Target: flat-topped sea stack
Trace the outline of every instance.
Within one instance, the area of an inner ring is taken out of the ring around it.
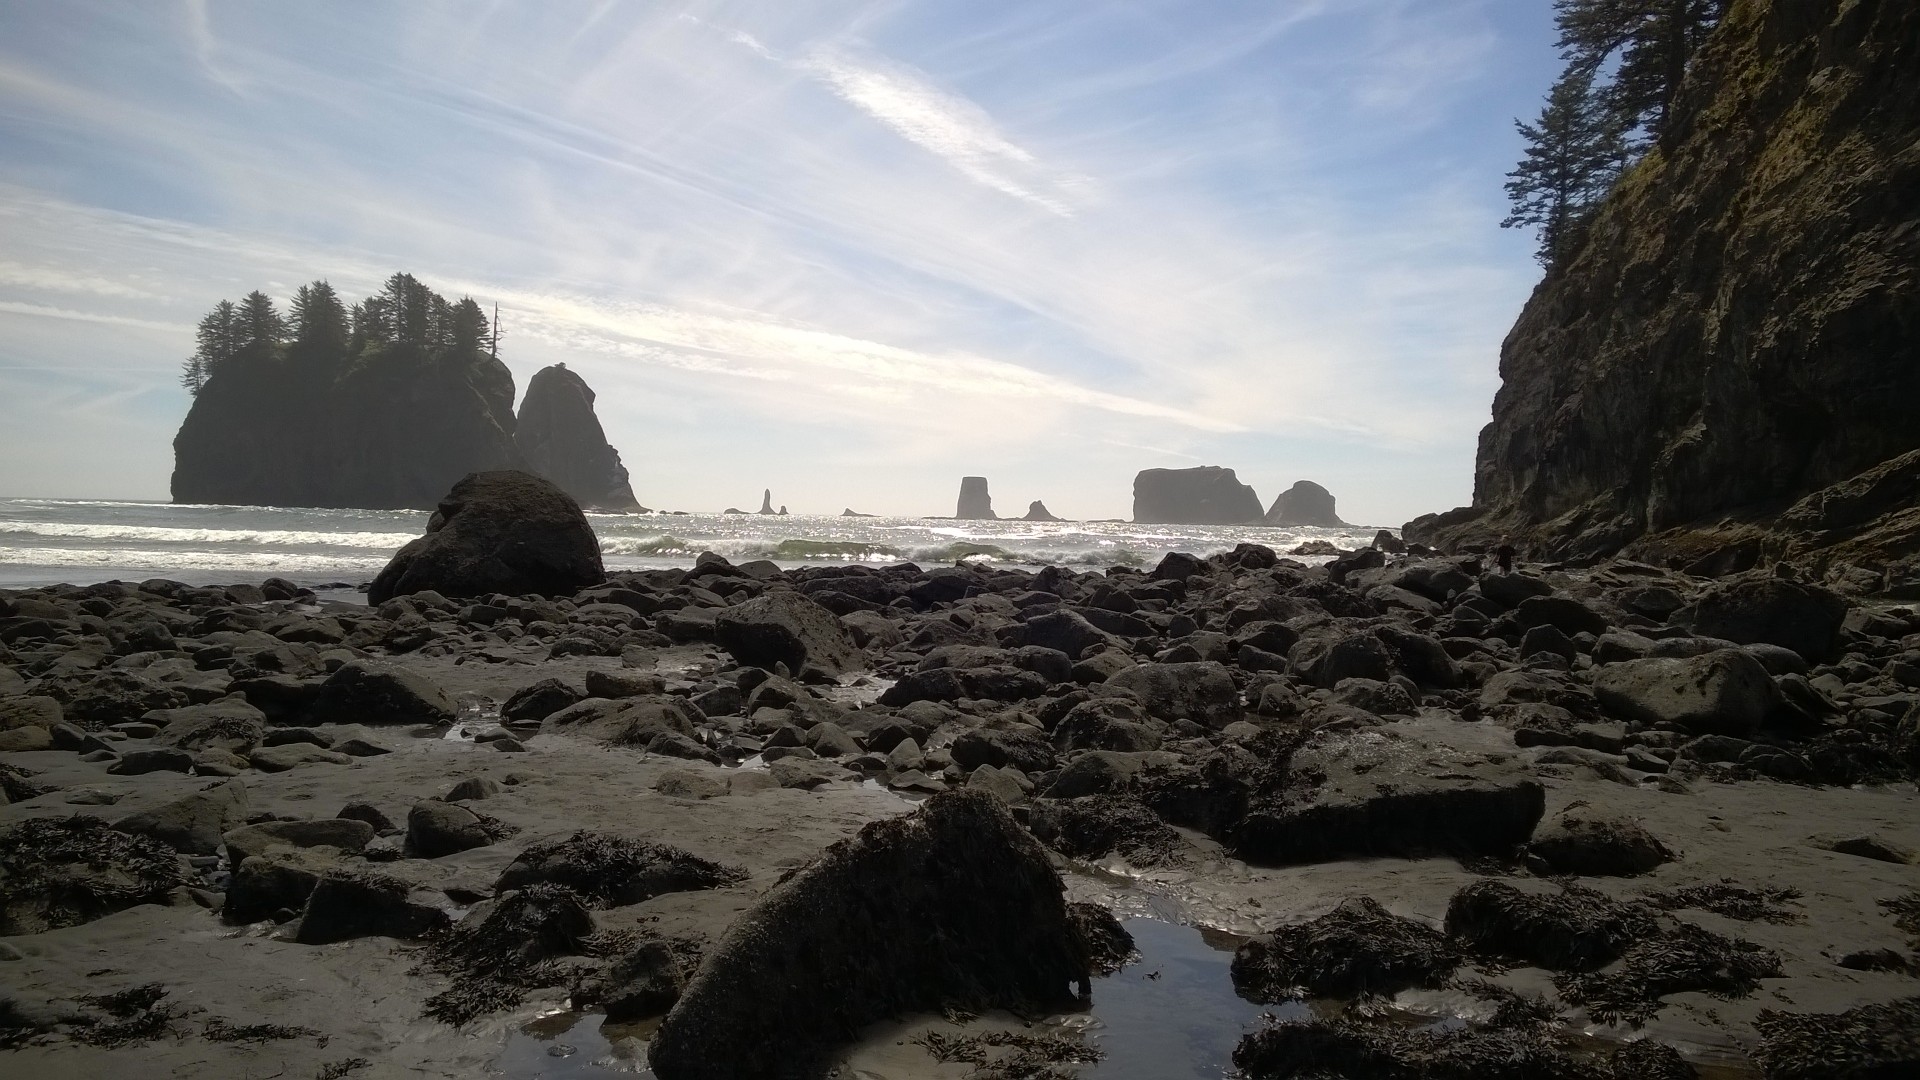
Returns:
[[[986,477],[970,476],[963,477],[955,517],[964,520],[998,520],[993,510]]]
[[[1265,516],[1265,523],[1269,525],[1338,528],[1348,525],[1335,513],[1335,498],[1325,487],[1308,480],[1301,480],[1277,497]]]
[[[1150,469],[1141,471],[1135,478],[1133,522],[1138,523],[1191,524],[1259,524],[1263,518],[1260,502],[1252,487],[1239,482],[1233,469],[1213,466],[1183,469]]]
[[[1505,534],[1542,555],[1594,556],[1616,552],[1725,570],[1783,557],[1805,566],[1844,564],[1920,585],[1920,421],[1920,274],[1920,75],[1920,4],[1744,0],[1732,5],[1687,72],[1664,133],[1600,205],[1582,244],[1540,283],[1503,345],[1492,421],[1480,434],[1473,506],[1408,523],[1406,539],[1452,547],[1488,543]]]
[[[627,511],[640,510],[618,451],[609,444],[594,409],[595,393],[579,375],[560,362],[536,373],[530,380],[519,410],[514,440],[532,471],[554,482],[585,508]]]

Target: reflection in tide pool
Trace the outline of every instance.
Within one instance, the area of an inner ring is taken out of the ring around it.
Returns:
[[[1104,1054],[1102,1061],[1079,1071],[1088,1080],[1217,1080],[1232,1074],[1231,1053],[1242,1035],[1259,1025],[1263,1012],[1286,1017],[1305,1016],[1305,1006],[1258,1006],[1242,1000],[1233,992],[1229,972],[1232,952],[1241,940],[1231,935],[1138,917],[1123,921],[1139,949],[1140,959],[1114,975],[1095,980],[1087,1036]],[[512,1033],[496,1068],[509,1080],[596,1080],[653,1076],[645,1067],[645,1041],[656,1023],[603,1028],[600,1014],[558,1013],[533,1021]]]
[[[1287,1018],[1306,1015],[1305,1006],[1259,1006],[1239,998],[1233,990],[1229,972],[1233,951],[1242,940],[1232,935],[1148,919],[1123,920],[1141,955],[1139,962],[1094,983],[1091,1038],[1105,1057],[1081,1074],[1089,1080],[1217,1080],[1232,1073],[1231,1053],[1242,1035],[1260,1025],[1263,1012]]]

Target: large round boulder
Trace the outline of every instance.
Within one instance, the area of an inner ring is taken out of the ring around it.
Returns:
[[[1675,724],[1693,733],[1749,737],[1778,705],[1779,691],[1759,661],[1740,649],[1722,649],[1692,657],[1655,657],[1612,664],[1600,669],[1594,680],[1594,691],[1602,706],[1617,717],[1644,724]]]
[[[553,483],[524,471],[503,470],[472,473],[453,485],[428,523],[426,535],[403,546],[372,584],[367,599],[376,607],[392,597],[431,590],[447,597],[469,598],[495,593],[514,595],[569,595],[605,581],[598,540],[576,501]]]

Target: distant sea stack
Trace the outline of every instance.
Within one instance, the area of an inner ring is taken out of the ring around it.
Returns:
[[[1030,505],[1023,520],[1030,521],[1055,522],[1062,520],[1048,511],[1042,500],[1034,500]]]
[[[397,273],[380,293],[348,310],[324,280],[301,288],[290,319],[257,290],[239,303],[223,302],[199,324],[199,349],[187,363],[184,381],[196,396],[174,442],[176,461],[170,489],[174,502],[370,508],[432,508],[455,483],[471,472],[528,467],[514,439],[514,381],[507,367],[491,354],[488,320],[471,298],[450,304],[410,276]]]
[[[1473,506],[1408,523],[1403,538],[1445,547],[1489,542],[1505,533],[1542,556],[1602,556],[1622,551],[1639,558],[1733,570],[1785,558],[1807,569],[1842,562],[1920,585],[1920,283],[1920,50],[1920,3],[1739,0],[1704,44],[1679,91],[1665,133],[1603,201],[1578,248],[1537,287],[1502,348],[1492,421],[1479,436]]]
[[[1277,526],[1299,526],[1341,528],[1347,525],[1335,513],[1335,497],[1326,489],[1313,481],[1299,480],[1289,489],[1278,496],[1265,515],[1265,524]]]
[[[763,502],[761,508],[756,512],[761,515],[775,515],[776,513],[771,501],[771,494],[770,489],[763,489]]]
[[[1251,487],[1239,482],[1233,469],[1213,466],[1183,469],[1151,469],[1140,471],[1134,482],[1134,522],[1174,524],[1258,524],[1264,519],[1258,497]]]
[[[579,375],[561,363],[539,370],[530,380],[518,414],[514,441],[532,471],[556,484],[585,508],[627,511],[643,509],[635,497],[618,451],[609,444],[594,409],[595,394]]]
[[[982,476],[963,477],[955,517],[964,520],[998,520],[993,510],[987,479]]]

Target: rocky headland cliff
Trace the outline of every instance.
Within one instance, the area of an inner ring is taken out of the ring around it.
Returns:
[[[1257,524],[1263,521],[1263,515],[1258,497],[1251,486],[1240,483],[1233,469],[1213,466],[1183,469],[1147,469],[1137,474],[1134,484],[1133,522],[1139,523],[1190,524]]]
[[[526,469],[552,479],[585,505],[615,509],[638,509],[626,476],[593,411],[593,393],[576,374],[556,365],[535,375],[516,419],[514,376],[494,354],[488,319],[472,299],[450,303],[407,274],[395,274],[381,292],[347,308],[324,280],[302,287],[285,316],[259,291],[237,304],[223,302],[200,323],[197,348],[183,379],[195,398],[174,442],[176,462],[170,488],[174,502],[385,509],[432,508],[455,482],[473,471]]]
[[[1582,247],[1540,284],[1504,343],[1492,420],[1480,437],[1473,506],[1408,523],[1407,539],[1463,547],[1506,534],[1544,554],[1592,556],[1621,552],[1724,572],[1784,558],[1812,567],[1848,565],[1863,589],[1920,581],[1914,556],[1920,546],[1920,257],[1920,8],[1910,2],[1735,2],[1690,69],[1663,137],[1621,180],[1596,214]]]
[[[542,369],[530,379],[518,413],[514,440],[531,471],[550,480],[587,509],[641,510],[617,450],[609,444],[593,407],[596,396],[584,379],[561,363]]]
[[[1269,525],[1338,528],[1347,526],[1337,515],[1335,497],[1323,486],[1308,480],[1301,480],[1277,497],[1265,516],[1265,523]]]

